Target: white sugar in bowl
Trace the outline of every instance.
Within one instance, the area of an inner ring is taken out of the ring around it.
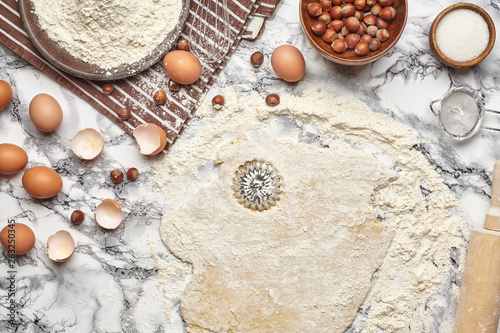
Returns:
[[[459,3],[448,7],[438,14],[431,26],[429,33],[429,39],[430,47],[434,54],[440,61],[446,65],[454,68],[467,67],[475,65],[482,61],[490,52],[494,46],[496,33],[494,24],[491,18],[485,10],[473,4],[465,3]]]

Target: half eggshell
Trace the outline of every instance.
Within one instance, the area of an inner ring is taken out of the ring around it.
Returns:
[[[165,147],[167,142],[166,134],[163,129],[158,126],[150,123],[146,123],[139,126],[133,130],[133,135],[139,147],[140,153],[146,155],[153,155],[157,154],[162,151]]]
[[[87,128],[80,131],[73,137],[72,144],[72,149],[75,154],[80,158],[84,160],[92,160],[98,157],[101,153],[103,149],[104,145],[104,140],[101,134],[96,130],[91,128]]]
[[[46,252],[49,258],[54,261],[59,262],[65,262],[71,257],[74,252],[75,247],[75,243],[73,238],[69,232],[62,230],[57,232],[53,235],[48,238],[47,243]]]
[[[96,208],[94,216],[97,224],[106,229],[116,229],[122,222],[124,218],[124,214],[119,203],[114,200],[110,199],[104,199]]]

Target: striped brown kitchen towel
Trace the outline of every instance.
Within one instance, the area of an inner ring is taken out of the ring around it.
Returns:
[[[232,45],[228,54],[224,59],[216,63],[202,63],[203,69],[202,75],[196,83],[183,87],[178,92],[168,89],[168,79],[160,61],[145,71],[129,78],[118,80],[113,83],[115,89],[112,95],[105,95],[102,90],[103,82],[85,80],[68,74],[55,67],[43,58],[30,41],[23,27],[19,12],[17,0],[1,0],[0,5],[0,41],[16,53],[92,105],[126,131],[130,133],[137,126],[145,122],[154,123],[162,127],[167,134],[167,148],[172,145],[187,121],[194,114],[197,103],[213,84],[244,34],[254,33],[247,30],[248,25],[254,15],[268,16],[272,15],[279,0],[228,0],[229,15],[231,26],[231,37]],[[191,0],[189,16],[181,34],[182,38],[188,38],[191,24],[195,18],[199,4],[198,0]],[[164,90],[167,94],[167,104],[159,106],[154,103],[152,96],[158,90]],[[132,112],[132,117],[126,121],[119,120],[116,112],[125,107],[129,108]],[[212,27],[214,22],[208,22]]]

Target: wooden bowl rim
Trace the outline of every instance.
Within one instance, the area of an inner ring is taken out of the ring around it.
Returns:
[[[449,66],[457,68],[464,67],[470,67],[484,60],[490,53],[495,43],[496,32],[494,23],[489,14],[482,8],[474,4],[468,3],[457,3],[446,8],[440,12],[433,22],[429,34],[430,46],[438,58],[440,60]],[[456,9],[467,9],[472,10],[480,14],[487,23],[489,32],[489,40],[486,49],[475,59],[465,62],[461,62],[455,61],[445,56],[443,52],[439,48],[436,41],[436,32],[437,26],[443,17],[447,14]]]
[[[386,49],[379,53],[373,55],[369,55],[364,57],[359,57],[359,59],[348,59],[344,58],[340,55],[333,52],[333,49],[331,52],[327,52],[317,45],[316,41],[312,40],[310,36],[311,32],[307,28],[305,25],[304,16],[308,14],[300,9],[302,9],[302,4],[306,1],[311,1],[309,0],[299,0],[299,15],[301,23],[302,28],[309,42],[317,52],[318,52],[325,58],[329,60],[338,64],[352,66],[357,66],[366,65],[371,63],[381,58],[391,50],[396,44],[398,42],[404,31],[407,23],[408,15],[408,0],[400,0],[404,6],[404,15],[402,23],[397,35],[394,37],[391,36],[391,41],[388,45]]]

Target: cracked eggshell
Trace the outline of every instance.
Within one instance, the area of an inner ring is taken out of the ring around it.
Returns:
[[[101,134],[96,130],[91,128],[87,128],[77,132],[72,141],[72,149],[75,154],[80,158],[84,160],[92,160],[98,157],[101,153],[103,149],[104,145],[104,140]]]
[[[116,229],[122,222],[124,218],[123,212],[119,203],[111,199],[104,199],[96,208],[94,215],[96,221],[98,225],[105,229]]]
[[[165,148],[167,141],[166,134],[163,129],[158,126],[150,123],[146,123],[139,126],[133,130],[133,135],[139,147],[140,153],[146,155],[154,155],[159,153]]]
[[[75,247],[75,243],[73,238],[70,233],[64,230],[62,230],[57,232],[53,235],[48,238],[47,243],[46,252],[49,258],[54,261],[59,262],[65,262],[71,257],[74,252]]]

